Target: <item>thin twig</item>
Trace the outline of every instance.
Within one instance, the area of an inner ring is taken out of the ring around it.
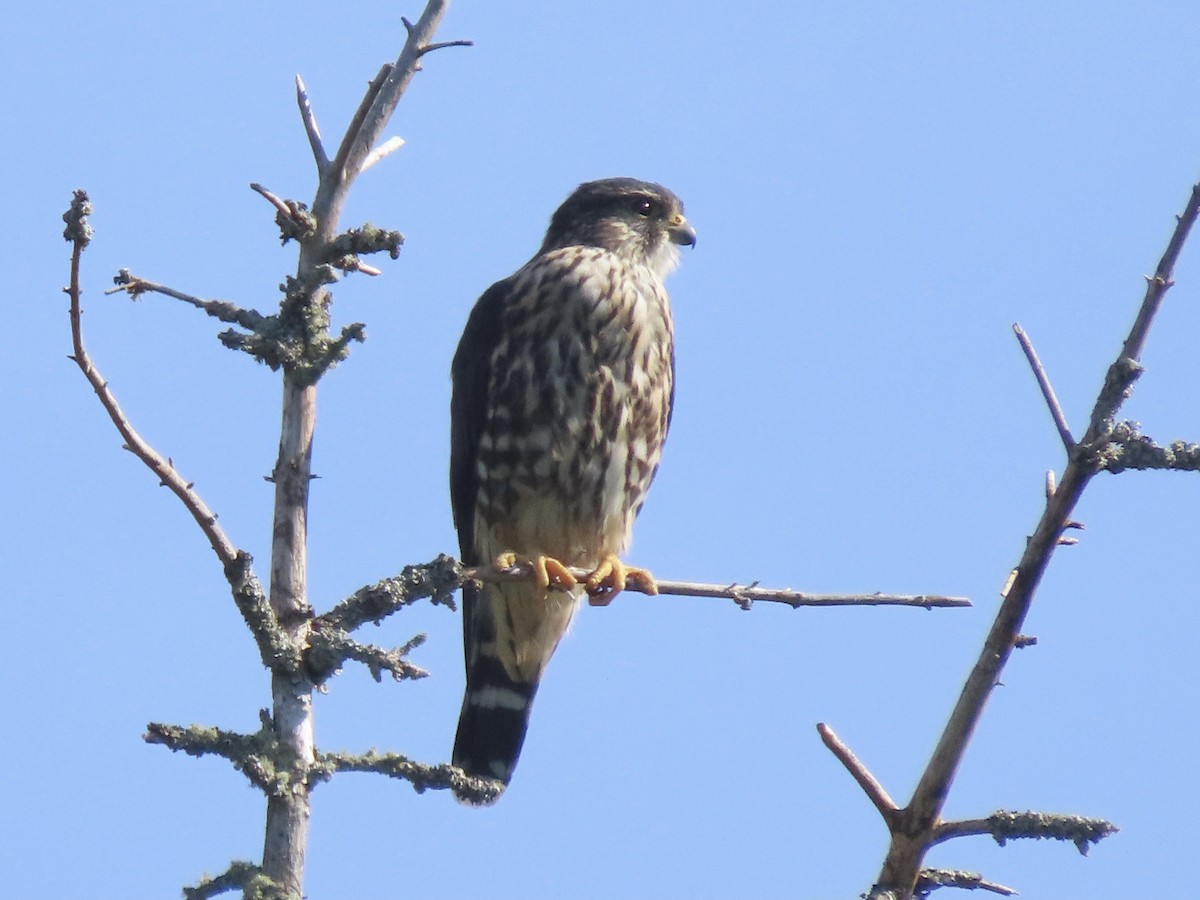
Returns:
[[[377,96],[394,68],[393,63],[385,63],[370,83],[357,109],[348,126],[332,164],[334,180],[346,182],[346,187],[361,168],[351,170],[346,166],[349,155]]]
[[[966,597],[931,595],[903,595],[876,593],[854,594],[821,594],[801,592],[786,588],[782,589],[758,587],[756,583],[745,585],[736,583],[724,584],[688,582],[656,579],[657,594],[734,600],[743,609],[748,609],[757,601],[781,603],[793,607],[866,606],[894,606],[917,607],[926,609],[939,608],[970,607],[972,602]],[[483,566],[463,570],[463,578],[480,581],[526,580],[532,577],[532,571],[527,565],[517,565],[505,569]],[[638,593],[651,593],[636,578],[630,578],[623,590]],[[576,567],[567,568],[581,582],[590,574],[590,570]]]
[[[159,481],[176,495],[201,529],[223,566],[230,566],[237,560],[238,550],[217,522],[217,517],[194,489],[194,485],[177,472],[172,461],[162,456],[141,437],[131,424],[85,347],[82,328],[80,273],[81,255],[87,241],[77,236],[73,241],[69,286],[66,291],[70,299],[70,316],[73,350],[72,358],[91,385],[104,409],[125,442],[124,447],[135,455],[158,477]],[[82,195],[86,203],[86,192],[76,192]]]
[[[332,260],[331,263],[334,267],[347,272],[359,272],[365,275],[372,276],[378,276],[382,274],[382,270],[364,262],[359,257],[351,255],[340,259]]]
[[[252,182],[248,185],[254,191],[262,196],[276,208],[278,213],[289,218],[293,215],[293,211],[284,200],[259,183]]]
[[[277,209],[275,220],[279,227],[283,243],[293,239],[302,241],[314,233],[317,225],[314,215],[302,204],[295,201],[283,199],[258,183],[250,183],[249,187],[269,201]]]
[[[1147,278],[1147,289],[1135,323],[1122,348],[1122,356],[1139,361],[1149,329],[1166,292],[1173,284],[1173,272],[1180,253],[1196,220],[1200,204],[1200,183],[1192,187],[1192,193],[1184,212],[1177,219],[1177,224],[1167,247],[1156,268],[1154,275]]]
[[[179,291],[164,285],[152,282],[131,274],[128,269],[121,269],[113,279],[115,286],[103,292],[107,295],[123,292],[136,299],[145,293],[158,293],[186,303],[204,311],[210,316],[227,323],[236,324],[251,330],[260,327],[266,317],[254,310],[243,308],[228,301],[203,299]]]
[[[400,574],[365,586],[313,621],[313,630],[328,629],[350,633],[367,622],[379,622],[406,606],[425,598],[431,598],[433,603],[453,607],[452,595],[465,581],[484,581],[527,580],[533,577],[533,570],[523,563],[504,569],[487,566],[468,568],[449,555],[443,554],[429,563],[406,566]],[[793,607],[810,606],[860,606],[893,605],[927,608],[942,607],[970,607],[968,598],[927,595],[910,596],[877,594],[845,595],[806,594],[788,589],[780,590],[733,584],[725,585],[660,580],[656,582],[659,594],[730,599],[747,609],[753,601],[779,602]],[[645,585],[630,577],[624,590],[635,593],[647,593]],[[580,582],[591,572],[581,568],[569,568]]]
[[[1027,334],[1017,322],[1012,327],[1036,379],[1065,448],[1069,454],[1073,448],[1075,443],[1065,416],[1043,366]]]
[[[1173,271],[1180,252],[1200,212],[1200,184],[1193,186],[1191,195],[1183,213],[1177,217],[1176,227],[1153,275],[1146,278],[1147,286],[1139,312],[1119,355],[1106,373],[1105,381],[1092,411],[1089,430],[1093,439],[1107,434],[1113,426],[1116,412],[1132,390],[1132,386],[1141,373],[1140,357],[1150,328],[1167,291],[1173,284]]]
[[[194,485],[179,474],[170,458],[164,458],[140,436],[130,423],[87,351],[83,340],[80,277],[80,256],[90,237],[90,227],[81,219],[72,237],[73,245],[70,285],[68,289],[74,360],[94,389],[103,407],[125,441],[124,447],[140,459],[181,501],[204,533],[221,563],[235,603],[255,638],[264,666],[295,672],[300,664],[299,652],[282,631],[266,600],[265,592],[253,568],[253,560],[249,554],[236,548],[217,522],[217,517],[194,489]],[[143,290],[153,290],[195,302],[202,307],[221,301],[202,301],[129,276],[131,286],[134,282]]]
[[[343,160],[346,173],[359,173],[362,169],[362,164],[376,143],[413,76],[420,68],[421,57],[441,47],[469,45],[469,42],[455,41],[434,44],[430,41],[446,11],[448,0],[430,0],[416,24],[403,20],[408,33],[404,47],[360,122],[348,129],[346,139],[350,146],[339,149],[339,158]]]
[[[817,729],[824,744],[844,766],[878,810],[889,826],[898,809],[895,803],[883,786],[830,727],[823,723],[818,723]]]
[[[428,53],[433,51],[450,47],[469,47],[474,46],[474,42],[470,40],[453,40],[448,41],[424,44],[419,47],[419,55],[423,56]],[[417,29],[410,20],[402,16],[400,19],[411,37]]]
[[[296,74],[295,79],[297,102],[305,129],[317,167],[318,175],[322,175],[329,165],[329,159],[325,150],[313,109],[310,102],[306,87],[300,75]]]
[[[427,637],[421,633],[400,647],[388,649],[371,644],[364,644],[350,638],[346,632],[340,629],[324,627],[314,627],[311,632],[309,646],[304,654],[307,669],[317,683],[323,683],[340,669],[348,659],[364,664],[376,682],[382,682],[382,672],[389,672],[396,681],[426,678],[429,672],[405,658],[414,649],[422,645]]]
[[[936,869],[926,868],[921,871],[918,882],[918,889],[925,894],[942,887],[949,887],[964,890],[982,890],[1005,896],[1016,896],[1018,891],[1007,886],[985,880],[980,874],[961,870]]]
[[[371,151],[363,161],[359,170],[359,174],[367,170],[387,156],[404,146],[405,142],[404,139],[397,136],[392,136]]]
[[[442,49],[453,47],[470,47],[474,46],[474,41],[465,39],[460,39],[451,41],[437,42],[424,45],[421,49],[422,56],[431,52]]]

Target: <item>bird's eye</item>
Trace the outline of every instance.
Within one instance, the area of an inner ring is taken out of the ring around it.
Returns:
[[[650,217],[657,211],[657,205],[654,200],[642,197],[634,198],[632,203],[633,211],[640,216],[645,217]]]

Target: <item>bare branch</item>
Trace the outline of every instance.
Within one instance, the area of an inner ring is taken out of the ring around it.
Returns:
[[[1173,267],[1187,235],[1200,212],[1200,185],[1195,186],[1151,282],[1137,317],[1116,361],[1111,365],[1094,406],[1088,431],[1071,451],[1060,483],[1049,494],[1043,514],[1004,590],[1003,601],[979,655],[908,806],[899,817],[876,885],[905,897],[911,896],[952,782],[987,701],[1019,639],[1020,630],[1041,579],[1066,527],[1076,524],[1070,515],[1091,478],[1099,471],[1101,455],[1112,435],[1114,418],[1141,371],[1139,357],[1154,316],[1171,281]]]
[[[298,106],[313,155],[317,166],[318,174],[322,176],[329,165],[329,160],[323,144],[314,112],[311,106],[306,87],[300,75],[296,74],[295,81]]]
[[[469,47],[474,46],[474,42],[470,40],[454,40],[448,41],[421,45],[418,54],[422,56],[433,51],[450,47]],[[402,22],[411,37],[417,30],[418,26],[413,25],[406,17],[401,17]]]
[[[857,758],[845,743],[841,741],[834,731],[824,723],[818,723],[817,729],[824,744],[843,765],[863,790],[890,827],[899,809],[884,787]]]
[[[447,7],[447,0],[429,0],[415,31],[410,33],[395,65],[384,66],[367,91],[339,146],[334,161],[322,170],[311,208],[312,231],[301,238],[295,279],[288,279],[278,318],[285,328],[275,347],[261,342],[230,342],[256,353],[268,364],[275,362],[284,370],[279,454],[272,476],[275,487],[272,542],[270,605],[295,644],[305,646],[314,621],[307,595],[307,522],[313,438],[316,421],[318,379],[362,332],[351,325],[337,341],[329,338],[329,295],[325,286],[338,275],[329,263],[347,193],[416,70],[422,46],[428,44]],[[307,787],[287,795],[269,797],[262,869],[277,882],[301,893],[311,807]],[[273,728],[278,740],[306,772],[316,759],[312,712],[313,681],[277,672],[272,673]]]
[[[1168,289],[1173,285],[1173,271],[1180,252],[1200,212],[1200,184],[1193,186],[1191,195],[1183,213],[1177,217],[1176,227],[1153,276],[1147,277],[1147,288],[1138,314],[1119,355],[1106,373],[1105,382],[1092,412],[1090,430],[1093,440],[1110,430],[1117,411],[1130,393],[1142,370],[1139,360],[1151,325]]]
[[[401,148],[405,143],[404,139],[397,136],[392,136],[371,151],[363,161],[359,170],[359,174],[361,174],[390,154]]]
[[[258,330],[267,318],[253,309],[245,309],[227,301],[202,299],[132,275],[128,269],[121,269],[113,279],[115,287],[105,291],[106,296],[123,291],[135,300],[145,293],[158,293],[186,303],[204,311],[210,316],[224,322],[240,325],[251,330]]]
[[[744,609],[750,609],[755,601],[782,603],[793,607],[860,606],[902,606],[925,608],[971,607],[969,598],[937,595],[901,595],[877,593],[859,594],[820,594],[799,592],[789,589],[761,588],[756,581],[750,585],[701,583],[655,579],[657,594],[725,599],[732,600]],[[481,581],[527,580],[534,574],[528,566],[517,565],[506,569],[484,566],[462,571],[464,579]],[[630,578],[623,590],[636,593],[650,593],[636,578]],[[576,567],[568,567],[569,571],[582,581],[590,574],[589,570]]]
[[[339,262],[338,257],[386,252],[392,259],[398,258],[404,242],[404,235],[397,230],[385,229],[369,224],[357,228],[353,228],[339,235],[330,242],[329,251],[330,263],[339,268],[349,268]],[[373,269],[370,274],[378,274],[379,270]]]
[[[362,118],[357,129],[353,126],[347,131],[346,140],[337,157],[343,162],[345,176],[350,179],[362,170],[363,164],[372,149],[379,140],[382,132],[413,76],[420,67],[420,60],[427,53],[445,46],[462,46],[468,42],[447,42],[434,45],[431,40],[448,6],[447,0],[430,0],[416,24],[404,20],[408,35],[405,45]]]
[[[451,557],[443,554],[428,564],[406,566],[399,576],[387,578],[362,588],[330,610],[314,620],[313,629],[336,629],[349,633],[369,621],[379,622],[405,606],[422,599],[431,598],[433,603],[454,608],[453,595],[464,579],[461,563]]]
[[[1098,453],[1098,464],[1106,471],[1114,474],[1130,469],[1144,470],[1151,469],[1183,471],[1200,471],[1200,444],[1176,441],[1165,447],[1158,445],[1150,438],[1141,434],[1135,422],[1119,422],[1113,428],[1111,438]]]
[[[351,255],[333,259],[330,264],[340,270],[348,272],[358,272],[365,275],[374,277],[382,274],[382,270],[376,267],[366,263],[356,256]]]
[[[1166,292],[1173,284],[1173,272],[1180,253],[1200,212],[1200,183],[1193,186],[1192,193],[1183,213],[1177,217],[1177,225],[1153,275],[1147,278],[1147,290],[1136,320],[1123,346],[1121,356],[1139,361],[1151,325]]]
[[[251,189],[262,196],[276,208],[277,212],[285,216],[290,216],[292,211],[287,202],[260,184],[252,181],[249,186]]]
[[[947,887],[968,890],[982,890],[1005,896],[1013,896],[1018,893],[1015,889],[996,883],[986,881],[977,873],[960,870],[936,869],[927,868],[922,870],[918,879],[917,891],[924,896],[938,888]]]
[[[80,254],[92,234],[84,219],[76,227],[69,288],[72,335],[74,353],[72,357],[94,389],[103,407],[125,441],[124,447],[136,456],[179,498],[205,535],[221,563],[235,602],[256,640],[265,666],[289,672],[296,671],[300,662],[299,653],[283,631],[266,601],[266,595],[253,567],[253,557],[234,546],[217,522],[217,516],[194,490],[194,485],[179,474],[170,458],[165,459],[144,440],[132,426],[85,348],[82,332],[80,273]],[[215,304],[221,301],[201,301],[129,276],[126,269],[121,273],[128,277],[127,290],[152,290],[192,302],[196,305]],[[85,192],[77,192],[77,202],[80,195],[86,200]]]
[[[353,660],[366,665],[375,682],[382,682],[382,672],[389,672],[396,681],[428,677],[428,671],[408,661],[407,656],[412,650],[422,645],[427,637],[423,634],[419,634],[405,644],[391,650],[353,640],[341,629],[322,627],[315,624],[311,634],[309,647],[305,654],[306,666],[316,683],[321,684],[338,671],[347,660]]]
[[[932,843],[939,843],[953,838],[972,835],[990,835],[1001,846],[1014,839],[1049,839],[1073,842],[1082,855],[1087,855],[1090,845],[1095,844],[1119,830],[1114,824],[1105,820],[1072,815],[1006,811],[1001,810],[984,819],[965,820],[940,823],[934,830]]]
[[[258,183],[250,183],[249,187],[270,202],[276,209],[276,223],[280,229],[282,243],[286,244],[290,240],[302,241],[316,232],[316,219],[303,203],[281,198]]]
[[[291,773],[277,762],[279,747],[270,729],[265,728],[254,734],[244,734],[211,727],[193,725],[188,727],[150,722],[142,739],[147,743],[163,745],[175,752],[181,751],[195,757],[214,755],[224,758],[268,796],[277,796],[285,794],[291,781]]]
[[[300,900],[299,896],[287,890],[272,880],[256,865],[243,861],[234,861],[223,874],[213,877],[205,877],[194,887],[184,887],[183,892],[185,900],[205,900],[230,891],[241,890],[243,895],[243,900]]]
[[[329,176],[322,176],[322,186],[327,182],[343,182],[348,190],[349,184],[361,169],[361,162],[357,168],[350,168],[347,164],[350,153],[363,127],[364,122],[385,82],[394,69],[394,64],[386,62],[371,81],[357,109],[348,126],[332,164],[333,169]]]
[[[468,568],[452,557],[442,554],[430,563],[406,566],[399,576],[388,578],[364,587],[329,611],[314,620],[314,627],[336,628],[351,633],[367,621],[378,622],[417,600],[431,598],[434,603],[453,607],[452,594],[466,581],[483,581],[528,580],[534,576],[531,568],[523,564],[501,569],[490,566]],[[894,605],[925,608],[946,607],[970,607],[968,598],[930,595],[899,595],[877,594],[843,595],[808,594],[788,589],[772,589],[736,584],[722,585],[660,580],[656,582],[659,594],[731,599],[747,610],[754,601],[779,602],[796,608],[804,606],[863,606]],[[644,585],[633,577],[627,581],[625,590],[634,593],[648,593]],[[568,568],[581,581],[590,573],[584,568]]]
[[[465,802],[477,804],[492,804],[503,791],[503,785],[497,781],[469,776],[457,767],[446,764],[428,765],[414,762],[399,754],[388,753],[382,754],[370,751],[360,755],[337,752],[319,753],[311,776],[313,780],[326,779],[339,772],[370,772],[408,781],[419,794],[430,789],[448,789]]]
[[[1027,334],[1018,323],[1014,323],[1013,329],[1040,388],[1065,448],[1069,454],[1073,448],[1075,442],[1062,409],[1042,364]]]
[[[70,315],[73,349],[72,358],[91,385],[106,412],[125,442],[124,447],[134,454],[158,477],[159,481],[176,495],[201,529],[223,566],[228,566],[237,560],[238,551],[217,522],[217,516],[194,490],[194,486],[177,472],[171,460],[164,458],[145,441],[132,426],[103,377],[96,368],[85,347],[82,330],[80,271],[81,254],[90,239],[91,230],[86,220],[90,207],[86,192],[77,191],[71,208],[80,210],[73,224],[69,221],[66,235],[70,233],[73,246],[71,262],[70,286],[65,290],[70,299]]]

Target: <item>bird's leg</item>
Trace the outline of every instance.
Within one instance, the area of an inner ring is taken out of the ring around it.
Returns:
[[[492,564],[498,569],[509,569],[519,564],[528,566],[532,569],[534,582],[543,590],[548,590],[551,585],[567,590],[573,589],[579,583],[567,566],[553,557],[538,555],[531,557],[520,557],[514,552],[508,552],[498,555]]]
[[[654,595],[658,593],[657,585],[652,574],[646,569],[628,566],[621,561],[616,554],[610,553],[604,556],[599,564],[585,580],[585,589],[589,596],[589,604],[595,606],[606,606],[624,589],[630,580],[644,593]]]

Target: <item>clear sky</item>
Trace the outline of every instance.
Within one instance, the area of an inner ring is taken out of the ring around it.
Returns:
[[[678,388],[673,430],[629,558],[667,578],[789,586],[804,590],[967,594],[973,610],[810,610],[634,596],[582,613],[550,666],[512,789],[494,809],[475,810],[379,777],[346,775],[316,790],[307,889],[310,897],[854,897],[873,882],[887,841],[876,812],[818,739],[814,723],[829,722],[899,800],[908,797],[989,626],[1001,588],[1041,510],[1044,471],[1063,466],[1061,445],[1009,327],[1018,320],[1034,338],[1073,426],[1080,430],[1200,166],[1200,5],[1185,2],[829,3],[459,3],[438,36],[477,41],[427,58],[391,126],[408,144],[358,182],[343,224],[374,223],[404,230],[408,244],[380,278],[352,277],[336,288],[335,321],[365,321],[370,339],[322,383],[311,516],[312,602],[323,610],[362,585],[455,548],[447,490],[449,360],[473,299],[532,255],[554,206],[581,180],[624,174],[663,182],[682,196],[700,239],[669,283],[677,322]],[[217,344],[218,324],[178,302],[101,296],[119,267],[189,292],[270,309],[295,261],[249,181],[307,202],[316,180],[291,88],[301,72],[331,145],[381,62],[394,58],[419,4],[63,3],[14,6],[0,63],[9,336],[3,368],[6,683],[0,739],[0,896],[164,898],[234,859],[260,856],[264,801],[221,760],[184,758],[140,741],[148,720],[255,730],[269,684],[210,549],[178,503],[128,453],[70,362],[61,215],[75,187],[91,191],[97,236],[85,259],[87,343],[135,424],[203,492],[235,542],[267,565],[279,401],[278,377]],[[1123,829],[1083,858],[1070,846],[971,838],[937,847],[930,864],[976,870],[1032,899],[1162,897],[1195,880],[1197,605],[1196,476],[1134,473],[1094,480],[1077,512],[1088,528],[1056,556],[1025,628],[1040,642],[1015,656],[971,746],[945,813],[967,819],[1004,807],[1109,817]],[[379,684],[352,667],[316,702],[319,747],[400,751],[426,763],[447,761],[462,692],[460,619],[443,608],[417,607],[361,635],[391,645],[429,633],[415,660],[434,674],[418,684]],[[1159,440],[1200,439],[1200,245],[1187,248],[1144,358],[1148,370],[1125,412]]]

